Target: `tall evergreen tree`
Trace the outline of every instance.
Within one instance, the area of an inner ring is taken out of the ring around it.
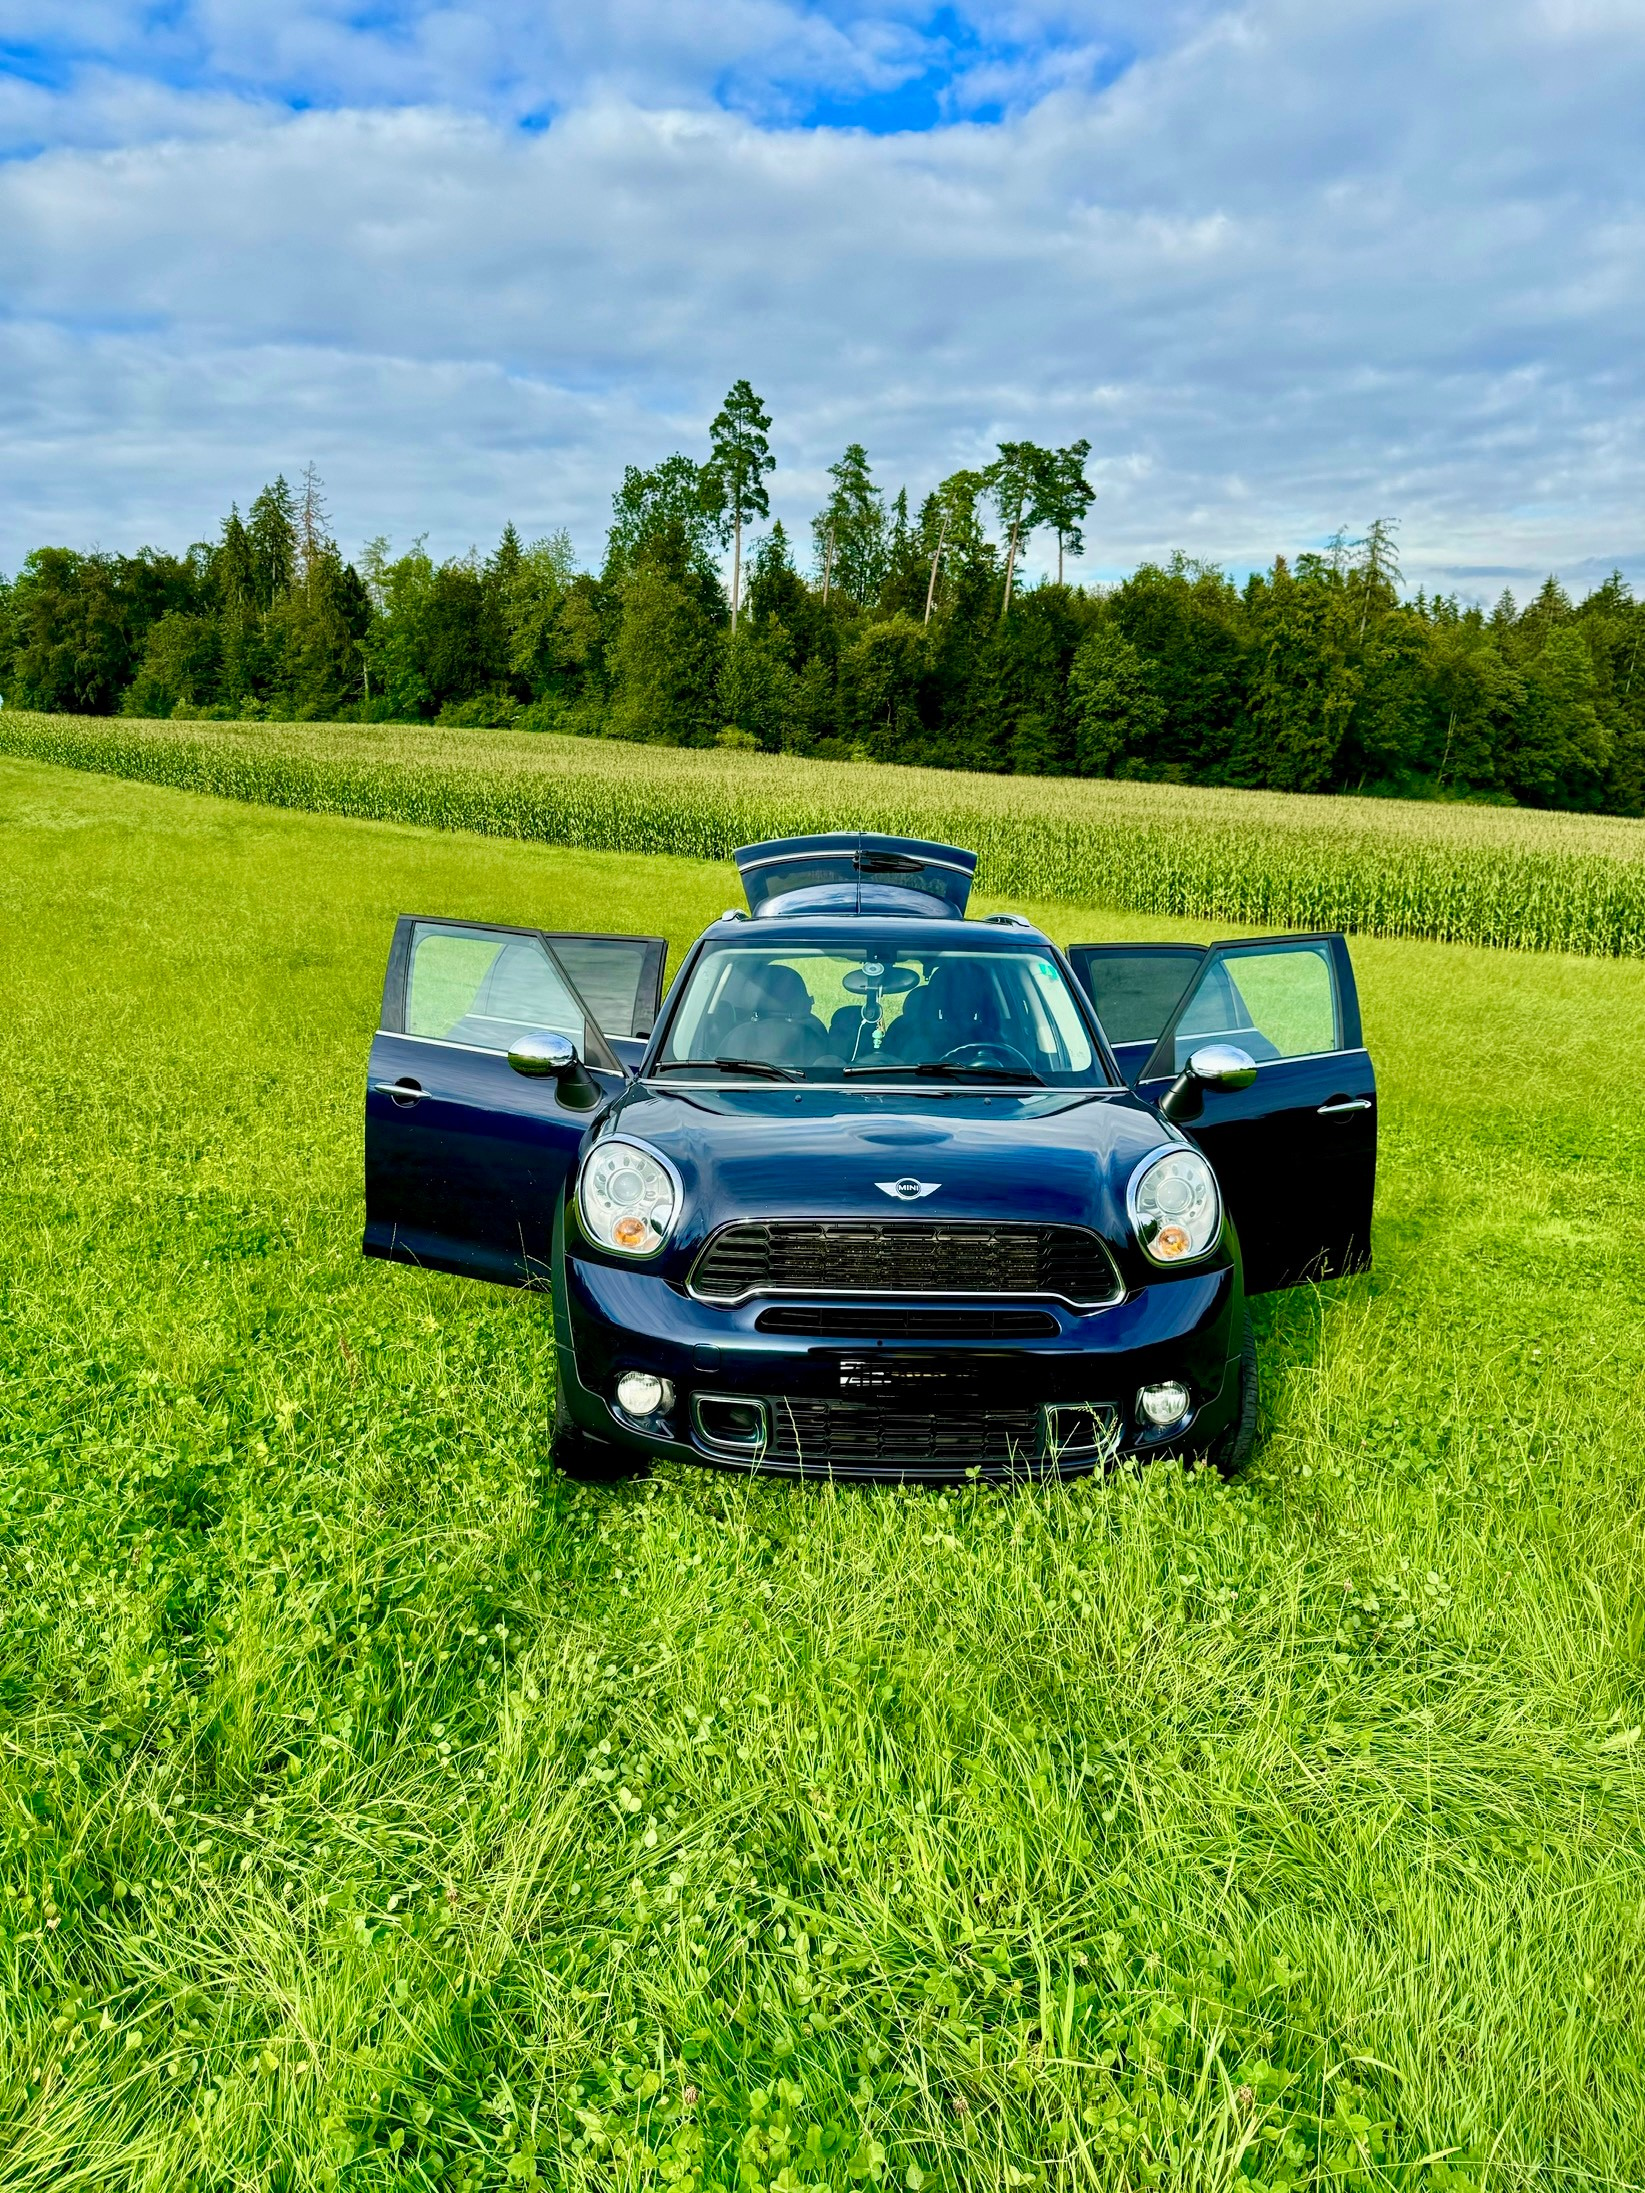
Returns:
[[[856,607],[865,607],[876,599],[885,574],[887,550],[884,498],[874,482],[865,447],[853,442],[828,472],[835,485],[823,510],[813,519],[812,530],[825,603],[835,587]]]
[[[938,596],[938,583],[942,570],[957,563],[969,569],[984,561],[990,553],[976,507],[986,488],[985,474],[965,468],[946,477],[921,505],[918,528],[922,560],[929,555],[922,622],[929,624]]]
[[[211,565],[212,588],[216,598],[219,639],[218,698],[223,706],[236,712],[257,694],[262,680],[262,661],[258,575],[251,540],[236,505],[232,505]]]
[[[773,626],[781,631],[790,667],[800,672],[820,649],[829,647],[833,626],[822,616],[819,600],[795,569],[786,530],[779,519],[754,552],[748,595],[748,617],[760,633]]]
[[[1045,520],[1047,497],[1052,493],[1052,453],[1029,441],[999,443],[997,459],[986,469],[985,482],[1008,537],[1001,615],[1010,613],[1015,567],[1020,547],[1030,533]]]
[[[298,556],[298,517],[296,504],[283,474],[260,492],[251,505],[246,526],[254,599],[259,610],[266,611],[291,590],[296,577]]]
[[[1089,441],[1082,439],[1064,448],[1048,452],[1038,503],[1042,522],[1056,531],[1058,546],[1057,584],[1064,583],[1064,553],[1082,557],[1084,551],[1083,516],[1096,496],[1083,471],[1090,452]]]
[[[735,382],[710,428],[711,454],[703,472],[733,539],[732,629],[735,634],[740,613],[743,529],[753,517],[769,517],[769,499],[763,480],[775,464],[767,438],[772,421],[746,378]]]
[[[1328,789],[1363,683],[1355,624],[1358,601],[1322,558],[1302,557],[1294,574],[1281,556],[1266,581],[1254,580],[1249,598],[1256,647],[1249,677],[1248,706],[1252,735],[1245,762],[1253,780],[1283,791],[1314,791]]]
[[[321,564],[329,557],[336,557],[336,548],[330,534],[330,513],[325,501],[323,483],[311,460],[304,469],[301,497],[297,500],[294,523],[296,575],[306,588],[312,585]]]
[[[1385,610],[1397,604],[1397,588],[1403,577],[1398,561],[1396,540],[1398,521],[1379,517],[1373,520],[1362,544],[1364,556],[1355,573],[1360,606],[1360,639],[1364,640],[1367,624],[1373,607]]]

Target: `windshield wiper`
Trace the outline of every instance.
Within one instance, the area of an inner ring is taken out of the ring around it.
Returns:
[[[939,1061],[930,1061],[912,1065],[847,1066],[842,1071],[845,1077],[888,1076],[970,1079],[979,1078],[997,1083],[1021,1083],[1026,1085],[1045,1086],[1042,1077],[1030,1069],[1020,1069],[954,1065]]]
[[[736,1057],[717,1057],[712,1060],[675,1060],[664,1063],[658,1070],[663,1073],[696,1070],[710,1066],[726,1072],[741,1072],[782,1081],[796,1081],[805,1078],[799,1070],[760,1060]]]

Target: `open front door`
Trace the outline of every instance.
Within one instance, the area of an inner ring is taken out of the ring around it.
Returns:
[[[397,924],[385,987],[381,1024],[370,1053],[365,1138],[367,1220],[363,1253],[509,1284],[546,1284],[556,1204],[563,1181],[600,1106],[624,1086],[624,1070],[554,942],[540,932],[485,924],[402,917]],[[515,1072],[506,1055],[516,1039],[539,1030],[569,1036],[600,1094],[580,1090]],[[582,939],[582,944],[650,945],[647,939]],[[604,970],[613,980],[614,954]]]
[[[1371,1261],[1370,1233],[1376,1162],[1376,1088],[1371,1059],[1362,1046],[1357,993],[1345,938],[1331,934],[1241,941],[1212,946],[1174,1009],[1137,1082],[1139,1093],[1157,1102],[1200,1045],[1221,1040],[1238,1046],[1257,1060],[1257,1079],[1244,1091],[1205,1089],[1199,1116],[1178,1119],[1213,1164],[1240,1237],[1247,1294],[1366,1269]]]
[[[1186,943],[1075,945],[1066,954],[1094,1007],[1126,1081],[1135,1083],[1194,973],[1206,959],[1205,947]]]

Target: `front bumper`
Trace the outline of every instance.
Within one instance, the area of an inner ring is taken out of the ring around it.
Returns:
[[[1083,1314],[1035,1300],[1045,1334],[999,1341],[829,1336],[828,1313],[863,1309],[863,1302],[807,1298],[823,1329],[803,1339],[759,1330],[774,1300],[759,1297],[730,1310],[699,1303],[654,1274],[567,1255],[562,1248],[553,1268],[561,1404],[572,1423],[599,1439],[645,1455],[792,1476],[901,1481],[1080,1473],[1122,1456],[1198,1451],[1210,1445],[1238,1413],[1243,1308],[1236,1268],[1160,1280],[1105,1308]],[[696,1401],[733,1397],[762,1402],[769,1431],[755,1452],[732,1452],[710,1443]],[[626,1418],[614,1403],[616,1380],[627,1370],[648,1371],[672,1383],[675,1403],[664,1415],[644,1422]],[[1134,1406],[1140,1386],[1180,1379],[1192,1396],[1189,1414],[1163,1432],[1141,1423]],[[952,1309],[952,1301],[897,1298],[883,1307]]]

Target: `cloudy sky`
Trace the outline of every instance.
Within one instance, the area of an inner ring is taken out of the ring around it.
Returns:
[[[1645,0],[965,0],[935,9],[904,0],[0,0],[0,569],[38,543],[185,546],[276,471],[319,465],[344,546],[426,532],[437,554],[563,525],[594,561],[621,465],[705,448],[706,423],[731,379],[748,374],[774,414],[774,512],[803,529],[843,444],[863,440],[886,487],[923,487],[1009,436],[1094,445],[1086,577],[1104,578],[1176,548],[1241,569],[1385,514],[1399,518],[1406,577],[1485,599],[1556,570],[1578,589],[1617,564],[1645,585]]]

